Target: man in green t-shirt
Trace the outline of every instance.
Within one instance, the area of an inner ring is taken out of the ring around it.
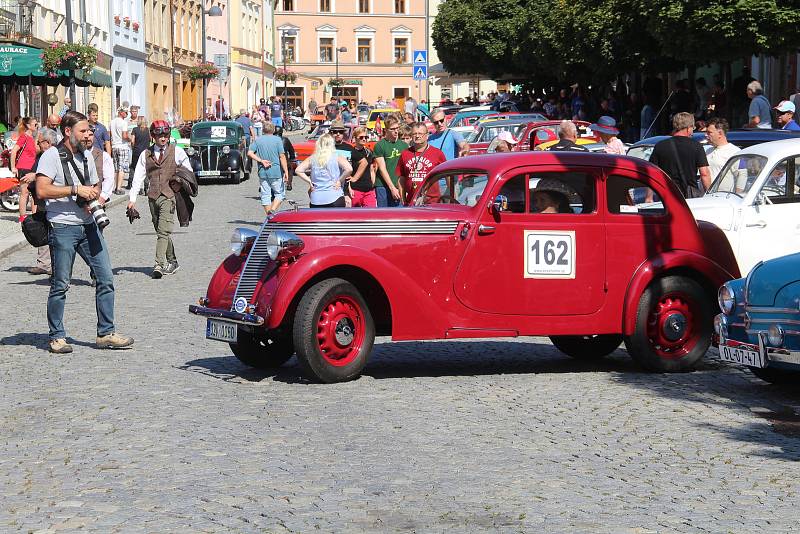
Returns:
[[[396,173],[397,163],[402,152],[408,148],[407,144],[398,138],[400,125],[398,119],[392,115],[385,118],[385,137],[375,145],[374,154],[378,167],[378,179],[375,184],[375,188],[378,207],[396,207],[401,205],[401,196],[398,186],[398,177]]]

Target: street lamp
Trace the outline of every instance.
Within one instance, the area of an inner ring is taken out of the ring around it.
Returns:
[[[288,102],[286,97],[288,89],[287,60],[286,37],[297,35],[297,30],[293,29],[281,29],[281,44],[283,60],[284,76],[283,106],[284,108],[284,119],[288,120]]]
[[[339,85],[339,53],[343,53],[347,52],[347,47],[337,47],[335,50],[335,78]],[[341,86],[337,85],[340,87],[339,96],[341,96]]]
[[[201,17],[202,50],[202,61],[206,63],[206,42],[207,38],[206,33],[206,26],[205,19],[206,15],[213,17],[219,17],[223,15],[222,10],[219,6],[213,6],[207,10],[203,9]],[[201,114],[202,120],[206,120],[205,111],[207,88],[207,78],[202,78],[202,93]]]

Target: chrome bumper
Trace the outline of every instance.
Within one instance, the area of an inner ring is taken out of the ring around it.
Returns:
[[[761,353],[766,362],[778,362],[796,365],[800,366],[800,351],[792,350],[780,347],[773,347],[767,346],[763,338],[763,334],[759,334],[759,345],[754,345],[747,342],[742,342],[721,337],[719,341],[719,345],[734,348],[744,348],[752,351]]]
[[[211,308],[197,305],[189,305],[189,312],[196,315],[225,321],[240,324],[255,326],[262,326],[264,323],[264,318],[255,314],[240,313],[227,310]]]

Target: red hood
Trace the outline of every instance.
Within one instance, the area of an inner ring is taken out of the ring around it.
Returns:
[[[471,207],[448,205],[437,205],[437,206],[394,208],[358,208],[306,209],[283,211],[274,215],[270,221],[272,223],[306,223],[329,222],[388,222],[395,221],[399,222],[422,221],[430,222],[453,221],[462,221],[470,218]]]

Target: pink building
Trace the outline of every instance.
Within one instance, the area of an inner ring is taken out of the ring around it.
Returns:
[[[204,0],[206,11],[213,5],[221,8],[223,15],[215,17],[206,16],[206,35],[202,38],[206,39],[206,61],[213,62],[215,55],[220,54],[230,60],[229,39],[229,11],[228,0],[216,0],[212,1]],[[206,92],[206,109],[214,113],[216,100],[222,95],[226,114],[231,114],[230,106],[229,70],[224,80],[212,80],[208,82]]]
[[[426,0],[278,0],[275,15],[276,67],[280,73],[285,56],[289,70],[297,75],[296,81],[288,81],[285,91],[291,104],[304,106],[312,98],[322,105],[333,95],[341,95],[348,100],[374,103],[380,96],[386,100],[397,99],[400,103],[409,96],[426,98],[426,83],[413,80],[412,63],[412,51],[426,48]],[[275,92],[279,95],[284,94],[284,84],[276,75]],[[337,62],[340,85],[331,85],[330,81],[337,78]]]

